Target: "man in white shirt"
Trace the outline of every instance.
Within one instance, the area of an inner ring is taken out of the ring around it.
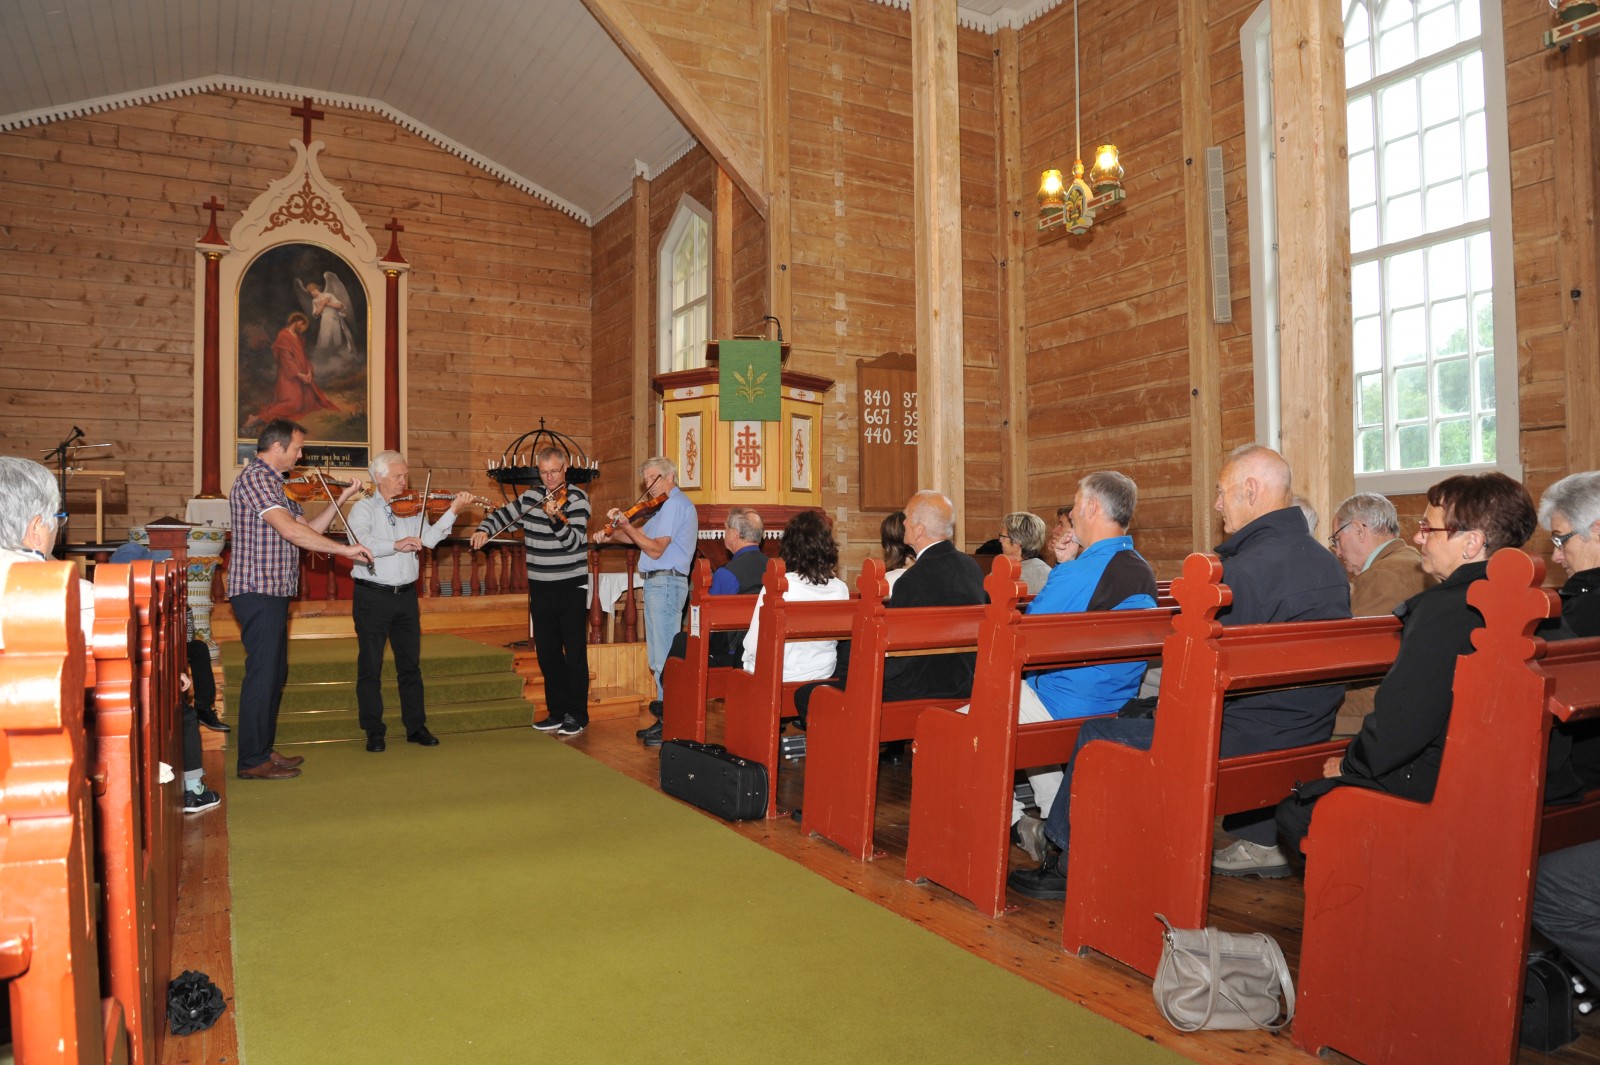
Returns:
[[[401,517],[394,513],[394,499],[409,492],[409,467],[402,454],[386,450],[375,457],[369,469],[377,491],[352,505],[347,522],[353,539],[372,552],[371,563],[358,563],[352,570],[354,581],[352,616],[358,640],[357,693],[359,724],[367,736],[366,751],[380,753],[386,749],[381,682],[385,645],[393,645],[402,716],[408,742],[431,747],[440,742],[426,727],[424,688],[420,670],[420,615],[416,583],[419,576],[419,553],[447,537],[455,524],[457,511],[474,502],[471,493],[455,494],[443,516],[429,526],[425,501],[412,496],[418,507],[414,517]]]

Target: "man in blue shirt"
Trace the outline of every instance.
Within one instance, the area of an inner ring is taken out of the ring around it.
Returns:
[[[761,547],[764,531],[763,519],[754,509],[735,505],[730,509],[725,525],[724,544],[730,555],[728,562],[713,571],[708,591],[713,596],[755,594],[760,591],[768,560]],[[741,666],[745,629],[712,633],[709,643],[708,664],[717,667],[736,667]],[[646,747],[659,747],[663,741],[664,729],[662,700],[650,702],[649,709],[656,719],[651,725],[636,732]],[[679,632],[673,638],[667,657],[683,659],[687,650],[687,633]]]
[[[1150,608],[1156,605],[1156,581],[1151,567],[1136,551],[1128,531],[1137,501],[1136,484],[1124,474],[1114,471],[1096,471],[1080,480],[1068,520],[1077,554],[1053,568],[1046,583],[1026,609],[1031,614]],[[1019,722],[1027,722],[1084,717],[1115,712],[1137,694],[1146,666],[1144,662],[1085,666],[1038,672],[1025,678],[1019,693]],[[1039,810],[1049,812],[1064,777],[1059,766],[1027,769]],[[1022,818],[1021,802],[1013,802],[1013,819],[1019,844],[1037,861],[1044,857],[1042,822],[1037,818]]]
[[[614,539],[631,543],[641,551],[637,572],[642,582],[648,664],[655,681],[656,701],[662,698],[661,675],[673,637],[680,629],[688,591],[688,577],[696,545],[698,526],[696,507],[676,485],[677,466],[669,459],[658,455],[644,462],[639,472],[647,497],[666,496],[643,527],[633,526],[616,507],[607,512],[612,524],[595,535],[598,542]]]

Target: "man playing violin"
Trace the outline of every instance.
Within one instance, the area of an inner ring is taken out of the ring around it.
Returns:
[[[615,508],[607,512],[612,523],[595,535],[598,543],[613,539],[632,543],[642,552],[637,569],[642,582],[648,664],[655,680],[656,699],[651,709],[658,709],[662,696],[661,674],[674,636],[680,629],[688,591],[688,576],[696,545],[698,526],[696,508],[676,484],[677,467],[669,458],[657,456],[646,461],[639,470],[647,499],[662,497],[652,516],[640,527],[633,526],[623,511]]]
[[[371,551],[372,562],[353,570],[354,587],[352,615],[358,642],[357,685],[358,721],[367,738],[366,750],[378,754],[386,749],[381,680],[385,645],[393,646],[402,716],[408,742],[431,747],[440,742],[427,728],[420,663],[421,628],[417,588],[420,550],[433,547],[451,533],[459,509],[472,505],[474,497],[465,491],[454,496],[443,516],[429,526],[424,500],[413,518],[396,515],[395,500],[409,491],[409,465],[400,453],[389,449],[375,456],[369,468],[376,492],[356,503],[349,511],[348,522],[352,537]]]
[[[232,553],[227,573],[228,592],[246,655],[245,673],[240,689],[236,768],[240,778],[276,780],[298,777],[303,756],[284,756],[274,750],[276,723],[287,672],[287,606],[297,592],[300,550],[316,551],[371,563],[371,552],[359,544],[343,544],[323,536],[336,512],[331,505],[309,520],[300,505],[285,496],[284,477],[298,465],[306,433],[302,425],[276,418],[261,429],[255,458],[239,474],[230,491]],[[339,497],[340,504],[354,494],[360,486],[351,483]]]
[[[564,736],[579,736],[588,725],[587,592],[587,525],[590,513],[589,496],[581,489],[567,483],[568,457],[560,448],[545,447],[535,457],[541,481],[506,506],[487,514],[472,535],[471,546],[476,551],[493,535],[521,521],[523,532],[529,592],[528,598],[535,648],[544,684],[547,716],[533,723],[535,729]]]

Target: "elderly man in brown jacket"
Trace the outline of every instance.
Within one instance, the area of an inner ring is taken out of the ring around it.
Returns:
[[[1330,546],[1352,578],[1351,599],[1352,617],[1389,615],[1401,603],[1424,590],[1434,582],[1423,572],[1419,552],[1399,538],[1398,514],[1390,501],[1381,494],[1359,493],[1344,500],[1335,512]],[[1335,735],[1352,735],[1360,730],[1363,718],[1372,711],[1378,681],[1348,686],[1336,720]]]

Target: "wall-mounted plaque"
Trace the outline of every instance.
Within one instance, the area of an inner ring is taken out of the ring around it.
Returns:
[[[889,353],[858,363],[858,442],[860,481],[860,508],[866,511],[893,511],[901,508],[916,489],[919,427],[916,361],[913,354]]]

